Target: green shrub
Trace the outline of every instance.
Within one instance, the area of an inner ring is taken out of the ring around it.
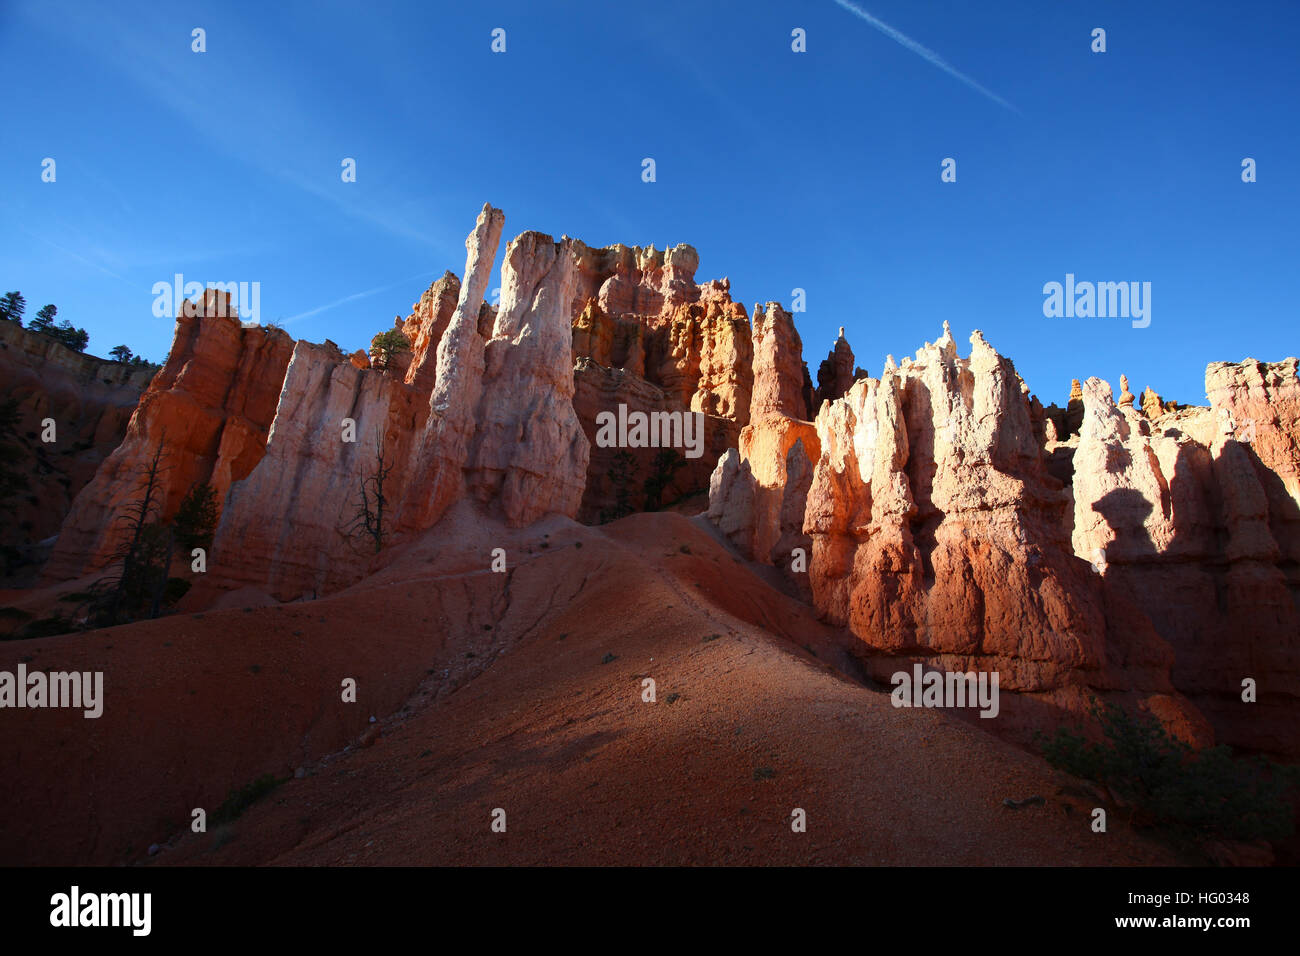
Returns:
[[[410,342],[400,328],[393,328],[377,334],[372,338],[370,352],[373,363],[379,367],[386,367],[392,357],[410,350]]]
[[[211,821],[214,825],[227,823],[236,819],[254,803],[284,783],[289,778],[278,778],[271,774],[265,774],[236,791],[232,790],[225,801],[212,816]]]
[[[631,502],[632,484],[637,466],[635,458],[629,451],[622,449],[613,454],[610,466],[605,475],[611,485],[615,499],[614,507],[600,510],[599,523],[605,523],[616,520],[630,514],[635,510]]]
[[[193,581],[176,577],[169,577],[164,588],[163,605],[167,607],[171,607],[181,600],[190,589]]]
[[[216,490],[207,481],[192,485],[181,502],[173,520],[176,539],[188,557],[190,552],[196,548],[210,549],[219,515]]]
[[[1167,827],[1194,837],[1224,836],[1237,840],[1281,839],[1294,832],[1293,811],[1286,794],[1300,782],[1300,768],[1277,765],[1263,758],[1234,758],[1229,747],[1219,746],[1196,751],[1170,734],[1152,717],[1135,718],[1114,704],[1101,704],[1094,698],[1090,710],[1102,729],[1104,743],[1093,743],[1067,729],[1059,727],[1054,737],[1042,744],[1044,756],[1054,767],[1100,784],[1113,802],[1131,807],[1135,824]]]
[[[662,506],[662,495],[678,470],[688,463],[675,449],[667,449],[659,452],[655,457],[652,465],[653,471],[643,484],[645,498],[644,511],[658,511]]]

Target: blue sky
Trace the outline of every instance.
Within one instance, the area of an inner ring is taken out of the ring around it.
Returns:
[[[812,374],[843,324],[861,365],[878,376],[886,354],[908,355],[950,320],[963,352],[973,327],[1011,359],[1044,402],[1065,402],[1070,377],[1129,375],[1135,392],[1149,383],[1168,398],[1201,403],[1206,362],[1296,355],[1300,190],[1300,3],[1260,3],[1245,11],[1204,3],[864,1],[856,5],[947,63],[963,80],[832,0],[785,3],[658,2],[382,3],[91,3],[0,1],[0,77],[6,145],[0,157],[0,290],[21,289],[31,315],[46,301],[91,334],[90,352],[102,355],[119,342],[158,360],[170,345],[171,321],[152,316],[153,284],[183,272],[187,280],[261,282],[261,318],[282,321],[294,336],[362,348],[446,269],[462,272],[464,237],[485,200],[505,210],[507,238],[530,228],[595,244],[694,244],[700,252],[699,280],[728,275],[738,301],[791,301],[792,288],[806,289],[807,312],[796,315]],[[1044,318],[1042,286],[1069,273],[1081,280],[1151,282],[1152,324],[1139,330],[1124,319]],[[957,183],[939,181],[943,158],[957,159]],[[1090,51],[1092,28],[1107,29],[1107,53]],[[357,159],[357,183],[340,181],[342,158]],[[1257,160],[1258,182],[1241,182],[1242,158]],[[206,29],[207,53],[191,52],[192,28]],[[494,27],[506,29],[507,53],[490,52]],[[807,53],[791,52],[793,28],[807,30]],[[656,159],[657,182],[641,182],[642,158]],[[41,182],[43,158],[57,160],[57,182]]]

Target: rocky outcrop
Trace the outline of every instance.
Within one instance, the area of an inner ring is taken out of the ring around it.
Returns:
[[[701,414],[698,420],[703,426],[700,456],[694,457],[679,451],[669,461],[664,449],[651,447],[637,448],[602,447],[598,439],[596,421],[601,412],[615,413],[621,404],[629,414],[682,413],[662,389],[626,371],[600,365],[585,357],[578,357],[574,369],[574,408],[589,444],[590,457],[585,489],[577,518],[586,523],[604,523],[632,512],[664,507],[708,487],[713,466],[726,451],[736,449],[741,429],[733,419]]]
[[[1144,389],[1140,399],[1140,405],[1144,414],[1150,419],[1154,419],[1163,414],[1166,409],[1161,397],[1149,386]]]
[[[496,508],[512,528],[526,525],[551,512],[576,515],[586,483],[589,447],[573,407],[574,384],[571,345],[571,307],[576,277],[576,242],[566,237],[559,243],[540,233],[527,232],[508,244],[503,265],[501,301],[490,340],[484,346],[485,368],[474,441],[467,472],[470,493],[482,503]]]
[[[469,455],[484,373],[484,338],[479,329],[481,308],[504,223],[504,213],[485,204],[466,242],[467,257],[464,280],[459,289],[457,304],[438,345],[435,382],[430,400],[430,416],[420,436],[412,469],[425,478],[406,492],[399,526],[405,531],[433,526],[450,504],[464,493],[464,468]]]
[[[970,358],[961,358],[945,325],[944,336],[895,369],[889,361],[881,379],[858,381],[844,398],[824,406],[816,421],[822,449],[807,500],[804,529],[813,539],[812,592],[817,609],[858,636],[868,669],[883,679],[912,662],[943,671],[997,672],[1005,692],[1000,728],[1016,737],[1084,710],[1091,692],[1124,692],[1160,716],[1176,731],[1199,741],[1207,740],[1201,716],[1176,694],[1169,678],[1170,651],[1132,605],[1107,593],[1092,567],[1072,555],[1067,530],[1068,495],[1050,475],[1034,428],[1031,402],[1013,365],[974,332]]]
[[[853,352],[844,335],[844,328],[840,327],[839,334],[827,359],[820,364],[817,375],[818,383],[813,407],[809,410],[814,416],[824,403],[842,397],[853,384],[861,370],[855,368]]]
[[[806,372],[802,360],[802,343],[791,316],[779,303],[769,302],[763,310],[756,304],[753,311],[752,326],[754,380],[750,408],[750,422],[775,417],[809,420],[809,409],[802,390]]]
[[[372,508],[378,510],[373,478],[385,468],[383,492],[390,508],[401,499],[413,475],[406,465],[428,414],[427,399],[402,381],[400,372],[358,368],[335,347],[300,341],[295,344],[264,456],[244,480],[232,484],[214,542],[208,575],[228,587],[249,586],[282,598],[318,597],[352,583],[375,556],[375,540],[358,527],[363,483]]]
[[[773,564],[802,545],[790,518],[803,512],[802,540],[812,540],[811,597],[822,616],[855,634],[866,669],[883,680],[915,663],[941,671],[996,672],[1009,696],[998,728],[1016,738],[1085,714],[1094,694],[1152,713],[1173,733],[1198,745],[1216,740],[1288,756],[1300,754],[1300,517],[1300,394],[1295,361],[1210,365],[1205,382],[1211,407],[1196,409],[1163,402],[1149,390],[1140,409],[1125,377],[1118,400],[1099,378],[1074,384],[1068,409],[1042,408],[1010,363],[974,332],[970,357],[960,357],[949,330],[899,366],[890,355],[880,379],[866,378],[820,408],[812,442],[800,438],[797,343],[777,310],[755,320],[755,382],[750,425],[741,433],[739,453],[720,460],[712,481],[709,516],[746,555]],[[1248,677],[1259,689],[1256,703],[1241,699]],[[805,452],[817,462],[806,485]]]
[[[1132,409],[1134,405],[1136,396],[1130,391],[1128,377],[1121,373],[1120,378],[1121,393],[1118,404],[1121,409]]]
[[[794,515],[803,511],[802,499],[811,478],[811,463],[820,453],[820,439],[811,422],[805,420],[807,406],[803,385],[807,373],[801,358],[801,343],[791,315],[774,301],[761,310],[755,305],[753,323],[754,361],[754,384],[747,426],[740,432],[738,462],[744,493],[729,495],[724,501],[714,502],[714,483],[710,484],[710,516],[720,527],[740,530],[726,532],[743,554],[757,561],[777,565],[793,575],[795,581],[806,582],[805,569],[792,570],[792,550],[806,543]],[[719,488],[731,487],[725,481]]]
[[[501,307],[493,313],[482,302],[504,222],[503,213],[486,205],[467,241],[466,277],[436,347],[437,363],[432,377],[422,369],[435,346],[422,341],[409,368],[358,369],[336,349],[299,342],[293,352],[263,465],[232,491],[214,546],[215,560],[231,582],[259,582],[278,598],[321,594],[346,585],[363,573],[386,539],[424,530],[437,523],[451,503],[468,496],[512,527],[530,523],[546,513],[576,514],[586,474],[586,442],[573,408],[569,308],[575,271],[572,242],[527,232],[509,245],[503,270]],[[416,337],[439,326],[453,282],[443,277],[417,307]],[[363,520],[366,508],[372,511],[369,534]]]
[[[577,315],[588,301],[595,300],[606,315],[659,316],[677,306],[698,301],[702,293],[693,280],[699,260],[697,251],[685,243],[662,251],[655,248],[617,244],[605,248],[574,247],[578,258],[570,315]]]
[[[600,521],[646,507],[657,507],[705,490],[716,456],[736,445],[740,430],[749,420],[753,374],[750,326],[744,307],[732,300],[727,279],[695,284],[698,253],[684,244],[665,251],[617,245],[595,250],[575,241],[570,249],[577,263],[572,326],[576,410],[592,449],[580,513],[583,520]],[[599,447],[594,418],[602,412],[616,413],[621,405],[629,412],[702,413],[705,430],[705,460],[688,457],[681,451],[670,463],[659,449]]]
[[[1082,424],[1084,413],[1081,384],[1077,378],[1071,382],[1071,389],[1066,408],[1062,409],[1053,403],[1044,409],[1044,419],[1052,424],[1055,436],[1054,440],[1063,442],[1078,434]]]
[[[1206,389],[1212,406],[1163,414],[1153,422],[1114,401],[1108,384],[1091,378],[1082,389],[1086,412],[1081,439],[1074,457],[1074,551],[1103,568],[1108,587],[1134,602],[1153,607],[1149,621],[1174,651],[1173,683],[1209,717],[1221,742],[1292,755],[1300,753],[1300,646],[1300,543],[1297,426],[1300,415],[1300,392],[1294,359],[1279,363],[1215,363],[1206,370]],[[1258,682],[1258,701],[1243,702],[1243,680]]]
[[[726,419],[743,428],[749,421],[753,382],[753,349],[748,318],[742,306],[727,299],[707,301],[694,307],[690,320],[698,331],[700,360],[696,388],[690,399],[690,410]]]
[[[221,501],[232,484],[246,477],[262,457],[294,341],[279,329],[241,326],[228,304],[229,294],[209,289],[202,298],[181,307],[169,358],[142,395],[128,425],[126,436],[74,501],[44,572],[47,580],[67,580],[109,564],[117,548],[122,525],[116,520],[139,496],[145,480],[144,468],[159,446],[164,446],[160,518],[169,519],[188,490],[197,483],[210,482]]]
[[[423,392],[431,391],[436,377],[437,347],[449,323],[459,299],[460,280],[448,270],[424,292],[400,327],[411,346],[410,364],[405,377],[406,383]]]
[[[1206,393],[1225,433],[1248,445],[1265,470],[1276,476],[1287,496],[1300,503],[1300,383],[1297,379],[1297,359],[1289,358],[1282,362],[1266,363],[1248,359],[1241,363],[1211,363],[1206,369]],[[1276,511],[1284,510],[1285,506],[1277,504]]]
[[[719,460],[710,478],[707,516],[742,553],[749,555],[753,552],[754,514],[756,483],[748,465],[735,449],[729,449]]]
[[[394,320],[412,347],[392,356],[345,355],[333,344],[296,343],[279,331],[241,328],[215,290],[181,311],[171,360],[141,401],[125,439],[72,511],[48,573],[62,579],[106,564],[116,551],[112,519],[140,494],[143,466],[165,435],[168,451],[163,520],[195,482],[211,481],[224,507],[206,582],[267,587],[277,597],[324,593],[362,572],[369,559],[364,542],[343,532],[361,505],[361,485],[377,473],[381,446],[385,479],[384,536],[402,536],[434,525],[451,503],[467,495],[516,526],[552,511],[598,520],[616,500],[653,508],[704,489],[715,457],[736,444],[750,411],[753,373],[748,318],[723,279],[696,285],[694,248],[588,247],[576,240],[524,233],[507,248],[499,307],[483,302],[505,217],[486,206],[467,242],[465,280],[447,272],[426,290],[406,318]],[[612,449],[590,456],[597,414],[621,406],[648,412],[696,413],[704,423],[703,455],[664,460],[659,449],[629,449],[630,464]],[[608,480],[612,468],[633,493]]]
[[[6,519],[0,527],[0,576],[18,567],[24,556],[33,557],[32,546],[57,534],[74,498],[93,477],[99,466],[121,442],[138,398],[157,368],[119,363],[72,351],[48,336],[23,329],[19,323],[0,320],[0,404],[15,403],[11,435],[0,436],[13,447],[16,458],[7,464],[25,479],[25,486],[4,502]],[[47,433],[46,420],[53,420],[53,433]]]

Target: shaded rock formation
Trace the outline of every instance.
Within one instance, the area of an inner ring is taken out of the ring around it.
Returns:
[[[1071,389],[1066,408],[1062,409],[1053,403],[1044,409],[1044,418],[1052,423],[1057,441],[1066,441],[1072,436],[1077,435],[1081,427],[1084,414],[1084,407],[1082,399],[1082,387],[1078,379],[1072,379]]]
[[[1205,375],[1210,408],[1185,408],[1147,393],[1140,409],[1124,377],[1118,403],[1106,382],[1074,383],[1068,409],[1042,408],[1012,366],[975,332],[969,359],[959,356],[949,330],[900,366],[890,355],[880,379],[858,380],[843,397],[821,404],[812,441],[790,439],[799,428],[797,343],[785,326],[755,319],[755,398],[738,453],[719,462],[711,489],[709,516],[743,552],[765,563],[798,546],[789,518],[801,510],[813,553],[808,583],[818,612],[856,635],[867,670],[884,680],[914,661],[941,671],[996,671],[1011,697],[998,728],[1017,737],[1084,712],[1095,693],[1147,710],[1182,738],[1201,744],[1215,740],[1291,757],[1300,753],[1300,391],[1295,360],[1212,364]],[[1243,682],[1250,677],[1258,688],[1258,702],[1242,702]],[[805,492],[803,455],[817,458]]]
[[[17,322],[0,321],[0,403],[14,401],[16,415],[11,436],[5,436],[17,452],[11,468],[26,478],[26,486],[4,503],[7,518],[0,527],[0,575],[14,568],[33,545],[57,534],[74,498],[93,477],[100,464],[120,444],[137,401],[157,369],[109,361],[73,351],[48,336],[26,330]],[[42,441],[46,419],[54,419],[54,442]]]
[[[1300,392],[1294,359],[1279,363],[1214,363],[1206,369],[1206,389],[1212,406],[1163,415],[1153,423],[1114,402],[1107,383],[1091,378],[1084,386],[1085,417],[1082,437],[1074,457],[1074,553],[1104,566],[1107,586],[1150,608],[1149,621],[1174,650],[1173,682],[1209,717],[1221,742],[1280,753],[1300,754],[1300,646],[1300,488],[1297,483]],[[1257,681],[1258,702],[1242,702],[1243,680]]]
[[[756,484],[748,464],[735,449],[729,449],[719,460],[710,478],[708,517],[744,554],[751,555],[753,551],[755,490]]]
[[[743,306],[731,300],[729,282],[725,278],[698,285],[693,281],[699,254],[686,244],[665,251],[618,245],[597,249],[575,242],[572,250],[578,264],[573,302],[572,343],[576,397],[575,406],[592,449],[580,516],[583,521],[598,521],[672,501],[705,490],[716,455],[737,443],[739,431],[748,422],[753,376],[750,325]],[[596,443],[595,415],[616,411],[621,404],[631,411],[699,412],[704,416],[705,459],[686,458],[680,451],[672,462],[656,448],[600,448]]]
[[[855,367],[853,353],[844,335],[844,328],[840,327],[838,336],[828,357],[820,364],[817,375],[818,383],[810,413],[814,416],[825,402],[842,397],[859,377],[865,377],[865,373]]]
[[[974,332],[970,358],[960,358],[946,323],[942,337],[899,365],[890,356],[880,379],[857,380],[843,397],[823,403],[812,428],[794,416],[803,410],[796,336],[778,307],[755,321],[755,383],[750,425],[741,434],[740,451],[720,461],[711,485],[709,516],[743,553],[790,569],[793,550],[810,544],[811,562],[803,583],[822,617],[857,636],[856,650],[870,673],[884,680],[918,662],[930,670],[998,672],[1005,696],[998,729],[1021,739],[1069,714],[1082,715],[1093,693],[1116,695],[1157,715],[1174,733],[1200,744],[1213,738],[1204,718],[1171,681],[1172,652],[1129,595],[1108,589],[1094,567],[1074,556],[1070,541],[1071,499],[1050,472],[1043,439],[1054,426],[1009,362]]]
[[[590,459],[579,519],[587,523],[602,523],[655,504],[652,499],[657,491],[659,505],[666,505],[707,488],[714,465],[728,449],[736,449],[741,428],[734,420],[713,415],[701,415],[703,453],[694,459],[675,451],[670,458],[663,449],[602,447],[597,442],[596,416],[602,412],[615,412],[621,403],[630,413],[680,413],[680,408],[662,389],[624,370],[602,366],[586,357],[578,357],[573,372],[575,391],[573,405],[590,446]]]
[[[945,335],[878,379],[859,381],[845,398],[824,407],[816,422],[823,449],[806,502],[805,531],[813,537],[812,589],[817,609],[861,638],[870,670],[885,678],[899,669],[899,658],[943,671],[997,671],[1003,690],[1016,691],[999,726],[1018,736],[1047,720],[1054,711],[1081,711],[1091,690],[1122,689],[1173,704],[1172,726],[1199,738],[1199,715],[1175,697],[1168,675],[1170,652],[1150,628],[1121,627],[1100,581],[1087,564],[1071,556],[1067,532],[1067,495],[1049,473],[1033,427],[1031,403],[1015,368],[974,332],[970,358],[961,358],[945,325]]]

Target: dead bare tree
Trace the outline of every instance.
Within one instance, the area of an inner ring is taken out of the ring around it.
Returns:
[[[386,523],[386,508],[389,502],[385,492],[385,485],[395,464],[387,456],[382,430],[376,430],[374,469],[360,477],[355,506],[341,532],[351,539],[366,541],[373,545],[373,550],[376,554],[381,550],[389,533]]]

